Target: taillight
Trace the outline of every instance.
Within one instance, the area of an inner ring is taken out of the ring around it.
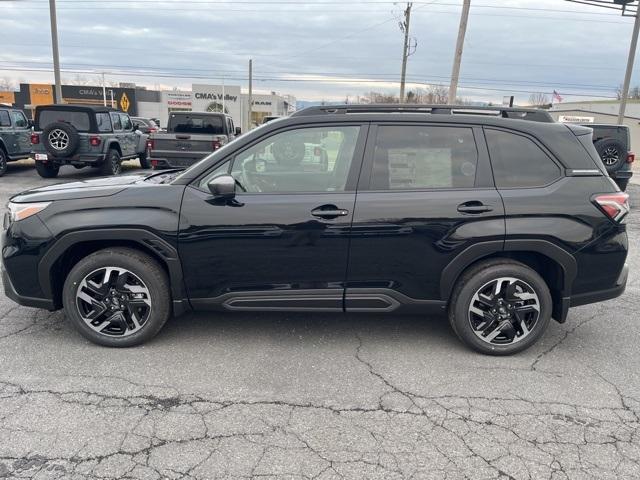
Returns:
[[[213,140],[212,143],[212,147],[214,151],[218,149],[222,146],[221,142],[218,140]]]
[[[89,139],[90,145],[94,147],[96,147],[100,145],[101,143],[101,141],[100,137],[96,136],[91,136]]]
[[[31,144],[35,145],[40,143],[40,137],[38,134],[34,133],[32,133],[30,138],[31,140]]]
[[[631,152],[630,151],[627,155],[627,157],[626,162],[630,164],[634,162],[635,160],[635,153]]]
[[[154,133],[157,132],[157,129],[152,127],[151,126],[148,130],[149,135],[150,133]]]
[[[157,167],[159,163],[158,160],[151,160],[151,163],[152,167]]]
[[[154,140],[150,139],[148,139],[146,143],[147,149],[152,150],[154,149]]]
[[[321,148],[319,147],[315,147],[314,150],[314,156],[320,156],[321,154]]]
[[[600,194],[593,197],[594,203],[601,208],[602,211],[610,218],[615,221],[621,221],[630,210],[629,200],[629,195],[623,192],[616,192],[618,193],[606,194]]]

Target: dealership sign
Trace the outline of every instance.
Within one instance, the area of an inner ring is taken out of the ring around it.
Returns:
[[[107,105],[135,116],[137,114],[136,95],[135,89],[131,88],[108,87],[104,93],[102,87],[87,86],[62,85],[62,95],[65,103],[83,105],[104,105],[105,92]]]
[[[590,123],[595,123],[595,117],[587,116],[560,115],[557,120],[562,123],[575,123],[579,124]]]

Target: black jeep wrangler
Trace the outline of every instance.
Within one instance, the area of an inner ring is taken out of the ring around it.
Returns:
[[[594,146],[610,176],[614,179],[622,191],[626,190],[629,180],[633,176],[632,165],[635,159],[635,155],[631,152],[629,127],[624,125],[598,124],[583,124],[593,130],[593,138]]]
[[[97,168],[104,175],[113,175],[121,173],[121,160],[139,158],[142,168],[149,168],[147,144],[147,135],[138,130],[137,126],[126,113],[103,106],[48,105],[36,107],[34,132],[31,137],[32,151],[38,173],[45,178],[57,177],[61,165],[72,165],[77,168],[89,166]]]
[[[0,177],[6,173],[8,162],[22,159],[29,158],[30,154],[30,144],[31,124],[21,110],[0,105]]]
[[[20,304],[53,310],[64,308],[67,317],[83,336],[99,344],[118,347],[137,345],[154,337],[170,316],[189,310],[258,311],[409,314],[447,314],[453,330],[468,346],[486,354],[509,355],[533,345],[543,334],[552,318],[564,323],[570,307],[607,300],[623,294],[627,280],[627,235],[624,220],[629,211],[628,194],[621,192],[609,176],[592,144],[592,129],[553,122],[545,111],[478,107],[346,105],[308,108],[280,121],[269,122],[221,148],[186,170],[137,174],[34,189],[12,197],[5,220],[2,255],[5,294]],[[325,142],[326,168],[310,168],[306,145]]]

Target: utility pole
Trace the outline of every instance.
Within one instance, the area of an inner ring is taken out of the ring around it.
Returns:
[[[249,62],[249,81],[248,104],[248,119],[247,126],[248,124],[247,130],[248,132],[251,128],[252,124],[252,59],[250,59]]]
[[[448,98],[448,102],[451,106],[456,103],[459,78],[460,68],[464,45],[470,7],[470,0],[464,0],[460,22],[458,35],[455,52],[452,72]]]
[[[404,103],[406,73],[407,61],[410,54],[409,51],[410,47],[409,42],[410,18],[411,14],[412,2],[408,2],[406,8],[404,12],[404,16],[405,20],[402,22],[400,22],[400,28],[404,33],[404,42],[401,75],[400,91],[399,102]]]
[[[57,21],[55,0],[49,0],[50,12],[50,18],[52,42],[53,60],[55,87],[55,103],[62,103],[61,79],[60,74],[59,49],[58,44]]]
[[[105,72],[102,72],[102,77],[103,95],[103,103],[105,107],[107,106],[106,91]]]
[[[640,13],[636,12],[633,31],[624,81],[620,107],[618,118],[618,125],[623,125],[624,121],[627,103],[630,85],[637,48],[639,32],[640,32]]]

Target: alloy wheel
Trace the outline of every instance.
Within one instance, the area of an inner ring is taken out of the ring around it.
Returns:
[[[69,144],[69,137],[67,133],[60,129],[54,129],[49,133],[48,138],[49,143],[54,149],[59,150],[64,150]]]
[[[145,326],[151,313],[151,296],[148,288],[142,280],[129,270],[118,267],[104,267],[90,273],[81,281],[76,293],[76,307],[82,319],[90,328],[99,333],[107,336],[124,337],[135,333]]]
[[[478,338],[487,343],[495,345],[508,345],[521,341],[531,333],[540,318],[540,301],[534,289],[527,283],[517,278],[511,277],[501,277],[487,283],[476,291],[470,303],[468,314],[469,321],[473,331]]]
[[[619,154],[618,149],[614,147],[610,147],[605,150],[602,154],[602,160],[605,165],[610,166],[615,165],[619,160]]]

